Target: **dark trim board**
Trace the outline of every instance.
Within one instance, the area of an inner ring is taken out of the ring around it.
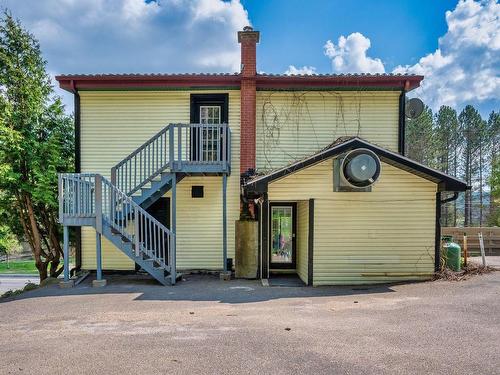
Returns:
[[[399,101],[399,113],[398,136],[398,151],[401,155],[405,156],[405,138],[406,122],[405,109],[406,97],[406,93],[404,89],[400,94]]]
[[[312,287],[313,283],[313,277],[314,271],[313,267],[314,261],[313,263],[314,257],[314,211],[315,199],[309,199],[309,210],[308,233],[308,272],[307,285]]]
[[[269,233],[269,202],[267,193],[263,194],[262,212],[261,229],[262,233],[261,256],[260,255],[261,263],[261,271],[262,269],[261,278],[264,279],[269,279],[269,263],[268,261],[269,257],[268,253],[269,245],[268,239]]]
[[[441,197],[441,193],[437,191],[436,196],[436,212],[435,235],[435,271],[438,272],[441,267],[441,261],[440,257],[441,249],[441,203],[442,205]]]
[[[270,240],[267,245],[268,249],[268,257],[267,259],[270,269],[285,269],[296,270],[297,244],[297,202],[272,202],[269,204],[268,225],[268,231],[269,235],[268,237]],[[271,238],[272,230],[271,226],[272,224],[271,215],[273,207],[279,207],[282,206],[292,206],[292,230],[293,234],[292,249],[292,263],[285,263],[281,264],[277,263],[272,264],[271,259],[271,247],[273,239]]]
[[[74,133],[75,155],[75,164],[74,168],[76,173],[81,173],[81,117],[80,96],[78,92],[74,92]],[[77,270],[81,270],[82,260],[82,247],[81,230],[81,226],[74,227],[75,241],[75,267]]]
[[[195,110],[197,106],[201,104],[206,105],[220,105],[222,108],[221,119],[221,123],[228,123],[229,94],[226,93],[222,94],[190,94],[190,123],[199,123],[199,114]]]

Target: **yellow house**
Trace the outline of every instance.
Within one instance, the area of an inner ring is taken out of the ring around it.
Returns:
[[[73,93],[75,98],[76,173],[60,175],[60,220],[64,228],[67,252],[68,227],[75,227],[77,236],[77,268],[97,270],[97,279],[102,280],[102,270],[134,271],[142,268],[163,284],[176,282],[179,270],[200,270],[227,271],[235,259],[236,225],[242,210],[258,223],[258,249],[249,249],[258,255],[257,277],[266,279],[280,272],[294,272],[308,285],[369,283],[429,278],[438,266],[440,234],[439,217],[442,191],[458,192],[467,189],[463,182],[404,158],[405,94],[419,85],[423,77],[411,75],[369,74],[297,76],[256,74],[256,54],[259,32],[246,28],[237,35],[241,45],[242,71],[236,74],[92,75],[63,75],[56,77],[61,87]]]

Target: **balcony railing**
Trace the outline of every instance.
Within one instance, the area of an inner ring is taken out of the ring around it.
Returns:
[[[228,124],[170,124],[112,168],[111,175],[114,184],[128,195],[132,194],[164,171],[206,174],[221,174],[230,172],[231,148],[231,132]]]

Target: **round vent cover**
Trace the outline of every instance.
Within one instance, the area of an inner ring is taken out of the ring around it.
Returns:
[[[380,174],[380,161],[377,155],[369,149],[357,149],[350,152],[344,157],[341,168],[344,179],[354,188],[365,188],[370,186],[377,181]]]

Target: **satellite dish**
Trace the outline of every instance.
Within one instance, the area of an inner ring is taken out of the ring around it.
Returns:
[[[420,116],[424,109],[424,104],[421,99],[416,98],[412,98],[412,99],[407,100],[405,106],[405,113],[406,117],[410,119],[414,119]]]

